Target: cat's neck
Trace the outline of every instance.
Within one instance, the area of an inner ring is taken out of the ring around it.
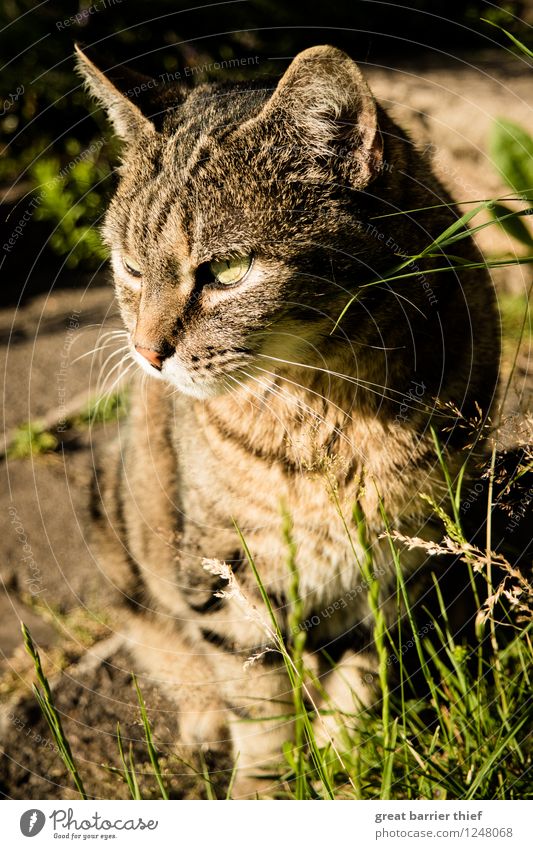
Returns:
[[[252,451],[267,458],[281,460],[292,466],[313,469],[337,456],[353,457],[357,442],[361,440],[361,431],[367,432],[379,406],[381,382],[377,374],[365,378],[347,373],[342,362],[332,362],[318,366],[294,366],[279,368],[273,363],[257,368],[246,377],[231,379],[232,391],[197,404],[197,414],[202,417],[206,416],[224,433],[237,438]]]

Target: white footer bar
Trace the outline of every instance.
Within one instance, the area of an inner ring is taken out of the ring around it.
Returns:
[[[303,802],[249,801],[225,802],[179,801],[78,801],[62,802],[44,801],[6,801],[2,803],[0,843],[7,848],[32,846],[36,849],[67,844],[134,847],[183,847],[187,849],[285,849],[296,846],[366,849],[370,846],[385,847],[482,847],[526,849],[533,846],[533,802],[525,801],[420,802],[386,801]]]

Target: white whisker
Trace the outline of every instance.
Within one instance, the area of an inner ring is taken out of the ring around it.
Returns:
[[[261,396],[256,392],[247,384],[245,384],[240,381],[233,375],[227,375],[232,380],[242,389],[247,393],[251,393],[260,403],[261,407],[256,405],[251,398],[244,399],[256,410],[262,415],[264,411],[265,395]],[[286,435],[289,435],[288,427],[274,411],[270,410],[271,415],[279,424]],[[252,377],[242,370],[240,369],[246,378],[253,379]]]
[[[99,381],[97,383],[97,391],[102,397],[112,391],[107,389],[107,386],[113,374],[118,370],[130,359],[134,362],[137,362],[133,359],[130,349],[122,357],[104,377],[103,382]],[[121,373],[120,372],[119,378],[120,380]]]
[[[97,401],[96,404],[100,404],[106,396],[111,397],[115,389],[119,384],[126,376],[137,363],[132,357],[130,364],[120,373],[113,383],[110,388],[102,392]],[[127,361],[128,357],[126,357],[117,365],[121,365]]]
[[[411,398],[408,394],[374,382],[364,380],[354,376],[348,375],[318,366],[288,360],[264,354],[258,354],[259,357],[268,359],[278,363],[300,368],[308,369],[322,373],[345,381],[389,401],[416,411],[425,410],[431,410],[434,415],[444,418],[451,418],[451,416],[442,412],[438,412],[433,408],[428,407],[426,403],[421,400]],[[409,405],[406,400],[409,399],[419,404],[418,407]],[[398,399],[389,396],[387,393],[398,396]]]
[[[98,346],[88,351],[71,361],[70,366],[85,358],[93,354],[106,350],[114,344],[114,339],[106,344],[101,346]],[[114,350],[113,354],[125,350],[130,345],[126,345]]]
[[[120,364],[131,352],[130,346],[128,344],[122,348],[116,351],[111,352],[106,358],[104,362],[100,368],[98,376],[96,383],[97,387],[101,385],[102,379],[102,375],[104,375],[104,383],[107,378]],[[111,371],[106,374],[104,374],[109,362],[118,354],[122,354],[122,359],[115,365]]]

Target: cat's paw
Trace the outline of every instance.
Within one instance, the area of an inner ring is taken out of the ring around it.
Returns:
[[[226,750],[231,746],[230,738],[223,708],[203,709],[194,710],[190,709],[179,712],[179,735],[181,743],[192,748],[213,751]]]

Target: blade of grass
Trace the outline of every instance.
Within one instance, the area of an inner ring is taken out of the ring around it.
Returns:
[[[384,614],[380,602],[380,583],[373,570],[373,555],[367,535],[366,524],[360,504],[356,501],[353,507],[353,518],[356,525],[359,545],[363,552],[363,557],[358,559],[360,569],[368,588],[369,605],[374,619],[374,642],[378,659],[378,672],[380,684],[382,705],[383,739],[384,750],[387,750],[391,744],[390,737],[390,692],[388,678],[388,653],[386,645],[388,638],[388,631]],[[356,555],[356,548],[352,544],[352,549]]]
[[[133,759],[133,748],[130,741],[129,754],[129,764],[126,759],[124,751],[120,725],[117,721],[117,742],[119,754],[123,769],[123,774],[129,789],[132,799],[140,801],[141,797]]]
[[[238,525],[234,523],[238,535],[242,545],[244,553],[252,571],[262,599],[272,623],[274,635],[283,658],[292,689],[296,686],[296,676],[293,662],[287,649],[267,592],[263,584],[254,560],[247,543]],[[314,732],[307,711],[302,718],[305,730],[307,741],[316,772],[322,783],[326,794],[329,799],[333,799],[335,795],[321,757],[316,741]],[[306,695],[314,705],[310,692],[306,689]],[[315,705],[315,710],[318,716],[319,712]]]
[[[21,621],[21,627],[24,639],[25,649],[33,661],[38,681],[42,689],[41,692],[37,686],[33,684],[33,690],[42,712],[48,724],[56,743],[61,758],[71,776],[82,799],[87,800],[87,795],[83,783],[78,771],[76,763],[72,754],[71,748],[62,726],[60,715],[55,705],[49,683],[43,671],[39,653],[34,644],[29,630],[25,624]]]
[[[398,717],[391,723],[390,730],[387,729],[389,736],[388,745],[384,749],[383,775],[380,794],[380,798],[386,800],[391,798],[391,792],[393,769],[395,753],[395,749],[398,726]]]
[[[290,635],[290,645],[295,672],[295,685],[292,690],[295,717],[294,721],[295,729],[294,747],[295,757],[296,799],[304,799],[309,798],[309,794],[306,771],[306,761],[304,754],[305,728],[303,718],[306,711],[303,695],[304,665],[303,653],[305,648],[306,638],[306,630],[300,627],[304,619],[304,612],[300,592],[299,574],[296,561],[296,547],[293,536],[291,518],[284,504],[282,504],[282,533],[287,551],[287,568],[289,575],[288,598],[289,605],[288,620],[288,631]]]
[[[210,777],[208,768],[203,751],[200,751],[200,755],[201,771],[205,786],[206,790],[207,799],[211,801],[216,801],[217,798],[214,792],[213,785]]]
[[[157,752],[153,742],[152,732],[146,709],[145,703],[135,675],[136,674],[132,674],[132,679],[135,687],[145,734],[145,738],[149,755],[150,761],[152,765],[155,777],[163,799],[168,800],[169,797],[163,782]]]
[[[238,766],[238,759],[236,759],[232,769],[231,775],[226,794],[226,800],[230,800],[237,772]]]
[[[522,52],[529,57],[533,59],[533,52],[510,32],[502,27],[496,23],[487,19],[481,18],[481,21],[490,25],[498,29],[506,35],[520,50]]]

